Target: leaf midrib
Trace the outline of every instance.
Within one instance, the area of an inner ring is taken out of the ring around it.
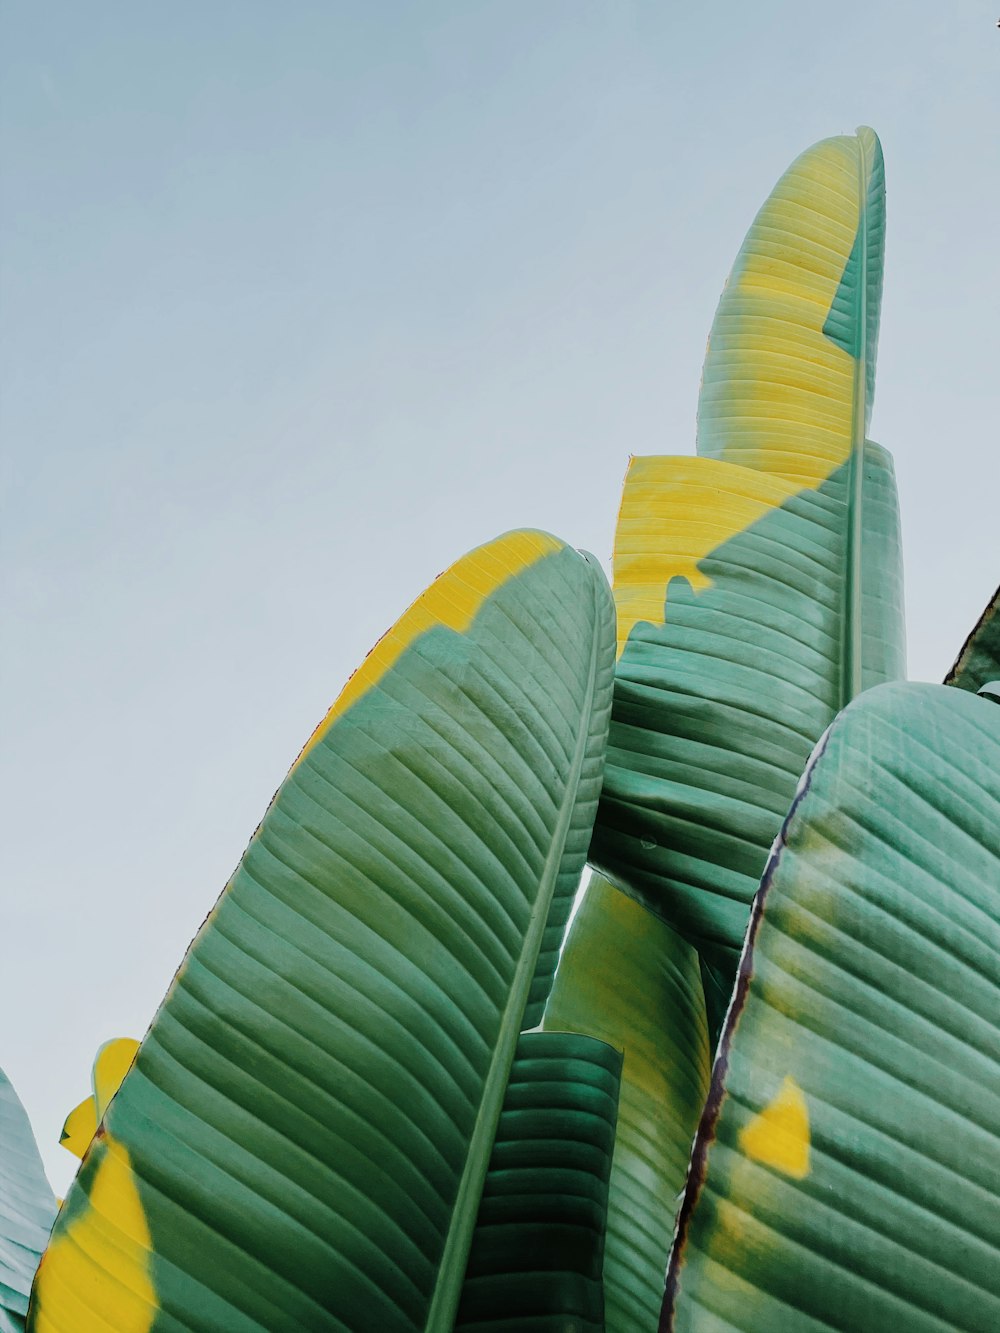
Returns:
[[[841,709],[862,691],[863,662],[862,657],[863,614],[862,589],[864,458],[867,427],[867,298],[868,272],[867,161],[863,137],[859,134],[856,140],[858,147],[858,232],[860,243],[857,310],[859,349],[855,363],[854,376],[851,451],[848,504],[847,551],[845,594],[844,658],[841,676]]]
[[[450,1333],[457,1311],[478,1210],[479,1199],[486,1174],[524,1014],[579,791],[580,780],[591,736],[600,642],[600,613],[597,590],[591,573],[594,619],[586,698],[565,793],[553,833],[524,942],[501,1019],[499,1036],[486,1080],[455,1201],[425,1325],[425,1333]]]

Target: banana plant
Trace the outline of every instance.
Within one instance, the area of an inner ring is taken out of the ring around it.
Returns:
[[[372,650],[299,754],[140,1041],[106,1042],[94,1064],[93,1093],[67,1116],[62,1142],[83,1161],[57,1216],[19,1103],[8,1093],[0,1171],[0,1328],[40,1333],[417,1333],[655,1333],[1000,1328],[1000,712],[1000,614],[994,597],[942,686],[906,684],[899,515],[891,456],[869,438],[885,244],[884,167],[876,134],[866,128],[810,147],[785,173],[750,227],[709,334],[694,456],[632,459],[616,530],[612,590],[593,559],[540,531],[511,532],[466,555],[434,582]]]

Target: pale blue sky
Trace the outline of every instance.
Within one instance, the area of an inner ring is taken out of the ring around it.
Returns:
[[[2,396],[5,740],[0,1058],[29,1107],[55,1187],[64,1189],[74,1162],[55,1144],[64,1113],[86,1093],[93,1050],[110,1035],[142,1033],[183,953],[305,737],[374,640],[440,569],[470,546],[514,525],[543,526],[606,559],[628,454],[691,451],[701,357],[717,297],[746,227],[779,173],[811,141],[870,122],[883,137],[888,177],[888,264],[873,435],[895,453],[903,505],[912,675],[939,679],[1000,576],[996,504],[1000,284],[996,256],[1000,193],[1000,35],[996,2],[675,4],[612,0],[505,0],[495,3],[174,0],[168,5],[5,0],[2,24]]]

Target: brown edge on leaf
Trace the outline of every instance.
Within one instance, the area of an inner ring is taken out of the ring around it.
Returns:
[[[987,622],[1000,614],[1000,587],[998,587],[979,618],[968,635],[955,661],[943,680],[943,684],[960,688],[969,688],[960,684],[960,676],[964,673],[966,661],[980,632]]]
[[[673,1333],[686,1245],[694,1214],[707,1177],[708,1159],[726,1092],[725,1086],[731,1045],[746,1003],[753,974],[754,947],[765,909],[766,900],[788,839],[790,826],[811,785],[816,766],[827,749],[834,721],[820,739],[805,770],[798,789],[773,845],[752,904],[750,920],[739,962],[735,987],[723,1025],[713,1066],[709,1092],[695,1136],[682,1203],[677,1218],[674,1237],[669,1256],[658,1333]]]

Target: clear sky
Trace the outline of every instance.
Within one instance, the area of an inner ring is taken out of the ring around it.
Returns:
[[[1000,577],[998,522],[1000,55],[997,0],[673,4],[665,0],[351,0],[178,0],[158,5],[119,0],[5,0],[2,10],[2,313],[4,795],[0,1057],[33,1117],[54,1186],[64,1190],[74,1162],[56,1143],[63,1116],[87,1091],[93,1051],[109,1035],[141,1035],[184,952],[303,740],[373,642],[432,577],[467,548],[515,525],[542,526],[607,559],[628,454],[691,452],[702,355],[716,300],[747,225],[782,169],[811,141],[869,123],[881,133],[887,164],[889,234],[874,436],[896,454],[906,543],[911,675],[939,680]]]

